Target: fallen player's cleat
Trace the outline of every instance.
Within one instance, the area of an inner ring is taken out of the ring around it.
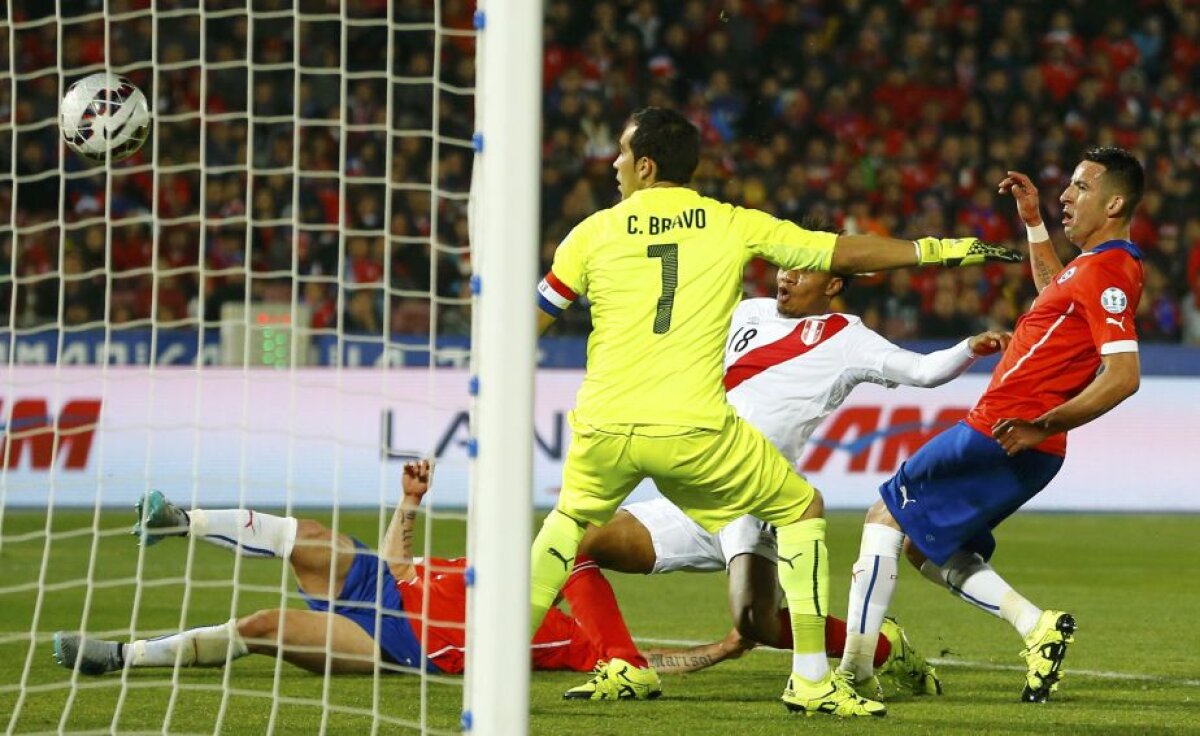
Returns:
[[[1027,646],[1021,653],[1029,667],[1021,697],[1022,702],[1046,702],[1051,692],[1055,691],[1062,677],[1061,666],[1067,652],[1068,644],[1073,642],[1077,624],[1071,614],[1059,611],[1046,610],[1041,615],[1034,629],[1026,639]]]
[[[838,671],[830,674],[823,680],[811,683],[794,673],[790,677],[781,699],[789,711],[805,713],[808,717],[818,713],[847,717],[868,716],[884,717],[887,712],[886,706],[882,703],[862,697],[855,692],[852,674]]]
[[[595,669],[593,678],[583,685],[571,689],[564,693],[563,699],[604,700],[648,700],[658,698],[662,693],[661,682],[656,672],[651,668],[640,668],[620,658],[615,658],[607,663],[598,664]]]
[[[848,681],[852,684],[854,690],[859,696],[868,700],[878,701],[882,702],[885,698],[883,685],[879,677],[875,674],[860,680],[846,672]]]
[[[162,492],[155,490],[150,490],[135,505],[137,520],[131,532],[143,546],[152,546],[167,536],[187,536],[190,520],[188,514],[168,500]]]
[[[79,672],[88,675],[99,675],[123,668],[119,642],[96,639],[85,639],[79,635],[59,631],[53,635],[53,652],[56,663],[68,669],[75,669],[77,660]]]
[[[901,692],[914,695],[941,695],[943,691],[940,679],[935,669],[913,648],[901,626],[892,617],[885,617],[880,632],[891,643],[891,651],[888,659],[878,672]]]

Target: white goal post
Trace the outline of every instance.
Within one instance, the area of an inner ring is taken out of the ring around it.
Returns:
[[[536,353],[534,307],[537,262],[540,147],[542,4],[539,0],[481,0],[477,14],[477,127],[472,241],[475,255],[474,366],[478,380],[473,421],[477,439],[468,525],[474,579],[469,591],[464,729],[476,734],[504,736],[528,731],[529,670],[519,666],[529,661],[530,569],[532,490],[532,399]]]

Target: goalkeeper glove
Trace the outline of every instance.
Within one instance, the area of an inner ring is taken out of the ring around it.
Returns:
[[[1024,256],[1020,253],[1001,246],[983,242],[976,238],[950,238],[940,239],[932,237],[927,237],[915,241],[919,265],[943,265],[951,267],[976,265],[986,262],[1016,263],[1024,260]]]

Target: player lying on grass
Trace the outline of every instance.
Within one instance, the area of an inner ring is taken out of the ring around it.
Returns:
[[[1130,240],[1130,222],[1143,191],[1145,173],[1136,158],[1120,148],[1100,148],[1087,151],[1061,197],[1064,233],[1083,252],[1063,269],[1042,220],[1037,189],[1026,175],[1011,171],[998,188],[1015,196],[1019,214],[1027,224],[1031,264],[1038,297],[1021,319],[988,387],[966,419],[931,439],[879,488],[881,499],[868,511],[849,596],[848,619],[860,624],[850,632],[840,669],[858,679],[871,676],[874,642],[896,584],[897,560],[902,549],[923,574],[968,603],[1007,621],[1024,640],[1027,671],[1021,697],[1024,702],[1044,702],[1055,688],[1077,624],[1069,612],[1040,609],[1012,588],[988,563],[996,545],[992,530],[1049,484],[1064,463],[1067,430],[1089,423],[1137,391],[1140,373],[1135,318],[1142,291],[1142,254]]]
[[[903,350],[867,327],[855,316],[831,312],[833,298],[844,292],[848,279],[831,273],[779,270],[776,298],[748,299],[739,304],[732,319],[725,354],[727,398],[736,411],[758,429],[792,461],[799,464],[809,438],[819,424],[845,401],[855,386],[864,383],[936,387],[958,376],[979,356],[995,353],[1007,345],[1009,334],[985,331],[950,348],[926,355]],[[581,554],[610,570],[631,573],[728,570],[730,610],[736,627],[723,641],[667,656],[656,653],[651,662],[668,670],[698,664],[708,665],[736,656],[759,643],[783,649],[791,649],[790,613],[781,603],[776,574],[776,541],[770,526],[750,516],[740,517],[713,535],[664,498],[627,505],[606,526],[589,528],[581,544]],[[937,674],[908,643],[899,627],[889,620],[874,647],[874,663],[901,691],[936,694],[942,690]],[[844,623],[830,616],[826,624],[826,647],[829,652],[842,651],[846,628]],[[879,681],[856,682],[856,688],[868,698],[881,695]]]
[[[360,542],[312,520],[276,516],[247,509],[182,511],[157,491],[150,491],[138,504],[137,535],[147,547],[169,536],[192,536],[246,557],[287,559],[310,610],[266,609],[214,626],[194,628],[172,635],[127,643],[87,638],[64,632],[54,634],[54,656],[61,665],[93,676],[129,667],[220,666],[251,653],[277,657],[315,673],[372,673],[379,662],[385,671],[411,671],[422,667],[431,672],[461,674],[464,662],[466,591],[464,572],[466,560],[429,559],[424,565],[414,561],[411,552],[415,516],[431,480],[428,461],[403,466],[403,500],[393,515],[378,554]],[[601,662],[643,662],[626,628],[608,582],[594,564],[576,566],[562,591],[573,616],[552,607],[533,639],[532,662],[534,669],[591,672]],[[639,678],[640,671],[632,666],[634,680],[608,680],[603,696],[654,698],[660,691],[658,679]],[[421,613],[425,594],[430,625],[422,627]],[[337,595],[333,614],[329,613],[329,596]],[[593,690],[564,697],[594,697]],[[428,655],[420,657],[423,635]]]

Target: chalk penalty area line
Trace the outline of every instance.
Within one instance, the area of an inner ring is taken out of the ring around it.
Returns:
[[[1200,679],[1186,679],[1147,674],[1072,668],[1066,670],[1067,674],[1091,677],[1101,679],[1127,681],[1143,681],[1178,684],[1193,687],[1200,687]],[[1026,668],[1021,666],[952,658],[926,658],[932,664],[938,666],[975,669],[987,671],[1006,671],[1025,672]],[[673,647],[691,647],[709,643],[700,641],[641,637],[635,637],[636,641],[648,644]],[[750,653],[791,654],[789,652],[768,647],[757,647]]]

